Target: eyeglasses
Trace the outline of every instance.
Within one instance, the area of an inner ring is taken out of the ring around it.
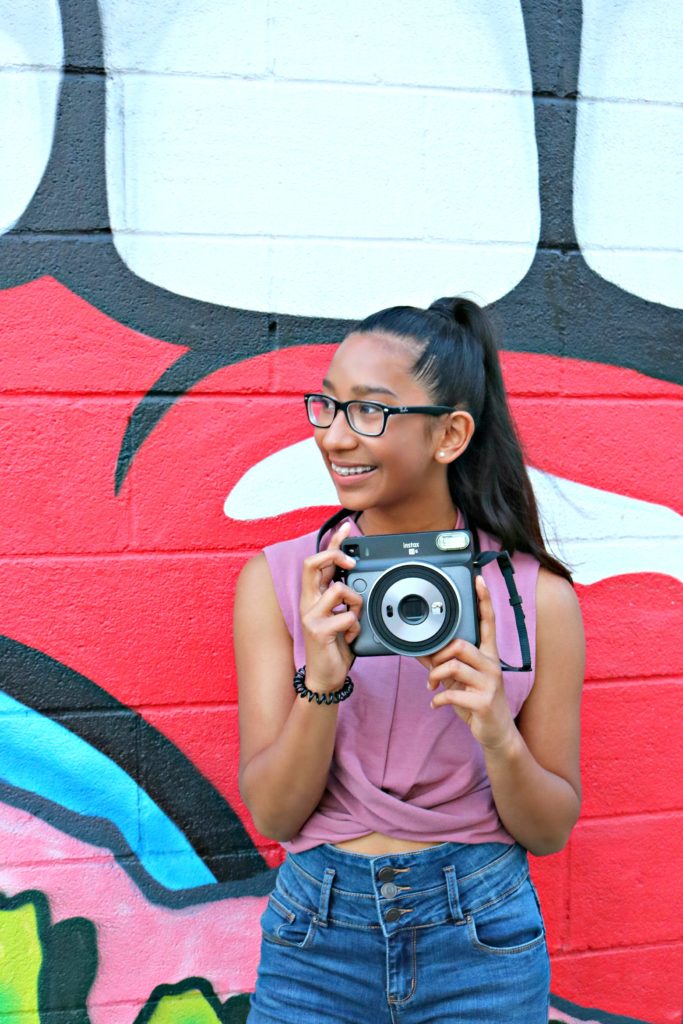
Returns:
[[[424,414],[434,416],[439,416],[453,411],[451,407],[441,406],[386,406],[375,402],[359,400],[340,402],[325,394],[306,394],[304,397],[308,419],[313,426],[321,428],[330,428],[339,410],[343,411],[349,427],[357,433],[366,436],[381,436],[386,427],[388,417],[392,415],[415,414]]]

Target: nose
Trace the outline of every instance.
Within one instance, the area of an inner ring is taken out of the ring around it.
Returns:
[[[338,409],[330,426],[323,431],[321,442],[325,449],[329,451],[341,448],[349,448],[354,447],[357,442],[357,436],[350,426],[343,411]]]

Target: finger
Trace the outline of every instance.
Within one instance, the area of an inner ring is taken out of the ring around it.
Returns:
[[[321,591],[326,589],[332,580],[337,567],[347,570],[351,569],[355,564],[355,559],[341,551],[338,547],[310,556],[304,560],[302,572],[302,588],[301,593],[302,599],[307,606],[317,599]]]
[[[329,615],[340,605],[345,605],[351,610],[355,610],[359,615],[363,602],[363,597],[343,582],[337,581],[329,586],[323,593],[317,595],[317,599],[308,611],[316,615]]]
[[[495,615],[489,590],[481,574],[476,579],[475,585],[477,590],[480,630],[480,650],[492,659],[498,660],[495,624]]]
[[[358,625],[358,621],[353,612],[346,612],[330,617],[316,620],[312,625],[310,632],[311,639],[317,644],[324,646],[334,643],[337,638],[355,630]]]
[[[486,689],[487,679],[480,671],[473,667],[457,660],[452,660],[431,671],[429,677],[429,688],[434,689],[441,685],[445,687],[450,683],[469,687],[478,690]]]
[[[350,532],[351,526],[349,521],[345,520],[340,526],[332,535],[328,544],[328,550],[332,548],[339,548],[342,541]]]
[[[442,690],[433,696],[430,702],[432,708],[450,706],[461,711],[477,712],[482,709],[482,699],[481,695],[470,690],[463,689],[459,690],[450,689]]]
[[[360,634],[361,628],[357,618],[349,629],[344,633],[344,639],[346,643],[350,645],[357,637]]]
[[[498,664],[497,654],[492,658],[484,651],[472,644],[464,640],[455,640],[432,657],[432,664],[434,668],[449,664],[454,659],[458,662],[471,666],[481,672],[487,671],[491,665],[491,660]]]
[[[466,658],[468,649],[475,653],[478,649],[466,641],[461,639],[454,639],[445,646],[431,656],[432,667],[436,667],[445,663],[454,658]]]

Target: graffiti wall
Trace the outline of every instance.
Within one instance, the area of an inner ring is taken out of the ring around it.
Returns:
[[[5,130],[0,167],[0,1015],[11,1024],[207,1024],[244,1021],[258,959],[259,917],[282,851],[256,833],[237,790],[238,732],[230,618],[235,579],[245,559],[266,543],[315,528],[331,511],[336,499],[313,447],[300,396],[318,387],[331,350],[351,321],[385,305],[464,292],[491,306],[503,333],[505,373],[550,545],[572,565],[587,627],[589,656],[583,715],[584,812],[564,852],[532,861],[552,946],[553,1021],[680,1023],[683,969],[683,758],[679,727],[683,706],[683,249],[683,78],[679,70],[683,31],[677,0],[526,0],[347,3],[211,0],[0,0],[0,109]]]

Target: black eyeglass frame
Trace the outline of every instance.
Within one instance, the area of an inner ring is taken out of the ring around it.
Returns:
[[[356,399],[345,402],[340,402],[328,395],[317,393],[309,393],[304,395],[304,400],[308,419],[311,424],[318,429],[328,429],[334,421],[339,410],[343,412],[350,429],[362,436],[376,437],[381,436],[385,432],[388,419],[390,415],[419,414],[438,416],[455,411],[452,407],[440,406],[387,406],[377,402],[360,399]],[[374,406],[383,413],[383,421],[381,430],[377,433],[368,433],[358,430],[351,422],[348,411],[348,407],[355,404]],[[314,422],[309,409],[309,402],[313,399],[321,399],[334,405],[334,412],[330,424],[323,426]]]

